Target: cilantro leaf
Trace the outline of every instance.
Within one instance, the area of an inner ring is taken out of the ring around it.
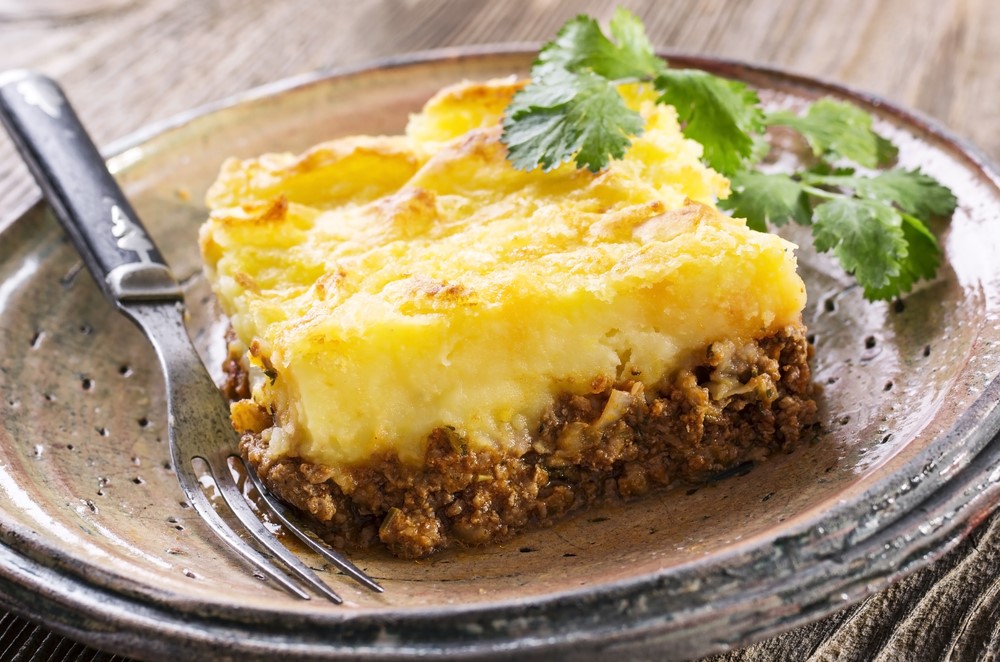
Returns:
[[[653,77],[666,69],[666,63],[654,53],[655,51],[646,33],[641,19],[622,7],[618,7],[615,12],[609,24],[609,28],[612,38],[618,46],[622,59],[632,64],[636,72],[641,71],[643,75]],[[604,73],[606,77],[617,78]]]
[[[619,8],[612,19],[609,28],[617,44],[606,37],[596,19],[582,15],[568,21],[559,32],[554,40],[543,47],[532,70],[532,78],[560,70],[575,72],[587,69],[611,81],[652,77],[666,66],[655,54],[640,20],[625,9]]]
[[[743,83],[722,78],[697,70],[681,70],[667,69],[653,81],[661,95],[657,102],[674,106],[684,127],[685,136],[703,144],[705,162],[723,174],[733,174],[745,166],[748,159],[758,152],[753,136],[763,131],[763,115],[756,92]]]
[[[868,168],[875,168],[895,158],[896,150],[891,143],[874,132],[870,115],[855,105],[827,98],[812,103],[804,115],[798,115],[787,110],[773,112],[767,115],[767,124],[788,126],[801,133],[810,146],[815,156],[822,158],[846,158]]]
[[[878,202],[845,197],[838,197],[815,206],[813,218],[813,235],[815,248],[821,252],[832,251],[846,271],[854,276],[863,289],[866,298],[873,300],[884,294],[894,280],[899,278],[902,271],[902,263],[907,257],[907,241],[902,228],[902,217],[892,206]]]
[[[871,176],[856,175],[851,171],[829,175],[818,175],[810,174],[805,177],[807,182],[817,185],[852,189],[858,197],[895,205],[904,211],[922,218],[952,215],[958,203],[953,193],[933,178],[918,170],[891,169]]]
[[[900,275],[890,278],[886,287],[874,289],[868,294],[870,299],[878,299],[887,300],[910,291],[918,280],[933,278],[939,266],[941,253],[939,245],[935,237],[919,219],[910,214],[901,213],[903,234],[907,244],[907,255],[900,263]]]
[[[859,178],[854,187],[859,196],[870,199],[895,204],[904,211],[921,218],[928,218],[934,216],[949,216],[955,211],[957,201],[953,193],[934,179],[919,170],[890,169],[871,177]]]
[[[731,210],[736,217],[746,218],[750,228],[765,232],[769,223],[779,226],[783,225],[789,220],[793,220],[800,224],[807,225],[811,222],[812,213],[807,195],[801,183],[787,174],[767,174],[755,171],[742,171],[733,175],[731,179],[732,192],[729,198],[719,201],[719,206],[724,209]]]
[[[575,157],[576,167],[585,167],[595,172],[607,166],[610,158],[622,158],[631,143],[630,136],[641,134],[644,125],[641,116],[627,107],[618,91],[603,78],[587,70],[574,73],[556,68],[535,80],[516,94],[504,117],[501,141],[508,146],[508,157],[516,168],[529,171],[538,166],[548,171]]]
[[[898,155],[898,149],[892,141],[875,132],[876,146],[876,163],[877,167],[885,167],[894,163]]]

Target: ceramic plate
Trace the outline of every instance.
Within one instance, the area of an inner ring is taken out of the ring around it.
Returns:
[[[849,99],[876,115],[877,128],[901,145],[901,165],[922,168],[955,190],[961,205],[951,222],[937,227],[946,259],[939,276],[897,304],[870,304],[830,260],[813,252],[807,237],[792,232],[810,299],[805,316],[816,346],[815,377],[822,386],[822,435],[792,452],[707,485],[666,490],[640,500],[597,508],[489,549],[455,551],[414,563],[371,552],[354,559],[387,588],[378,596],[328,572],[346,605],[296,600],[258,578],[221,546],[184,502],[168,460],[164,390],[153,352],[139,332],[105,302],[44,206],[36,204],[4,227],[0,244],[0,409],[0,588],[12,607],[91,644],[148,657],[223,655],[245,659],[285,653],[317,657],[457,656],[503,654],[591,658],[617,654],[660,658],[697,656],[745,643],[831,613],[943,554],[1000,500],[1000,413],[996,409],[1000,391],[1000,191],[997,172],[933,124],[867,96],[809,79],[739,64],[675,56],[674,65],[700,67],[752,83],[770,104],[795,106],[825,94]],[[528,52],[446,51],[273,85],[136,136],[115,148],[110,163],[187,291],[191,333],[211,366],[219,364],[222,325],[201,273],[195,236],[206,211],[201,201],[225,156],[296,150],[345,133],[401,132],[408,115],[445,84],[526,72]],[[313,566],[322,567],[317,557],[301,552]]]

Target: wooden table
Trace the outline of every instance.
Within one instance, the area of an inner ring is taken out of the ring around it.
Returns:
[[[73,13],[101,0],[21,0],[22,9],[52,13],[38,17],[0,18],[0,69],[30,66],[61,80],[100,145],[147,124],[267,82],[300,73],[428,48],[466,44],[546,40],[570,16],[584,11],[607,19],[615,3],[599,1],[350,0],[269,2],[265,0],[103,0],[105,7],[80,16]],[[770,64],[862,88],[937,118],[996,162],[1000,160],[1000,4],[994,0],[679,0],[660,2],[623,1],[644,19],[654,43],[664,48]],[[945,558],[864,602],[811,625],[722,657],[735,660],[806,659],[994,659],[1000,649],[1000,517],[985,521],[973,536]],[[12,615],[0,617],[0,659],[118,660],[112,653],[98,653]],[[6,138],[0,142],[0,215],[19,209],[36,191]],[[0,12],[16,11],[17,0],[0,2]]]

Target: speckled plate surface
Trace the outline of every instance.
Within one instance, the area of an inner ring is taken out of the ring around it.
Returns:
[[[925,120],[845,89],[773,71],[701,59],[673,57],[674,64],[702,67],[756,84],[770,103],[794,105],[827,94],[850,98],[875,114],[879,129],[901,144],[901,164],[921,167],[954,189],[961,204],[952,222],[938,228],[947,260],[938,278],[896,305],[866,303],[830,260],[811,251],[807,237],[793,234],[811,300],[804,317],[815,339],[815,377],[822,385],[823,435],[793,452],[709,485],[663,491],[642,500],[594,509],[494,548],[451,552],[417,563],[371,553],[354,559],[387,587],[379,597],[331,574],[329,581],[348,598],[345,606],[295,600],[257,578],[218,544],[184,502],[168,461],[164,391],[154,356],[142,335],[104,301],[46,209],[38,203],[4,227],[0,241],[0,542],[0,589],[9,605],[73,636],[121,652],[161,658],[197,653],[246,659],[288,652],[316,658],[510,654],[588,659],[613,654],[659,659],[689,657],[725,649],[828,614],[943,554],[1000,500],[1000,410],[1000,259],[1000,191],[997,172]],[[111,164],[186,289],[193,335],[212,366],[222,353],[221,324],[200,271],[195,235],[205,212],[202,197],[225,156],[302,149],[320,140],[351,133],[400,132],[408,114],[445,83],[525,72],[530,59],[526,52],[442,52],[269,87],[137,136],[116,147]]]

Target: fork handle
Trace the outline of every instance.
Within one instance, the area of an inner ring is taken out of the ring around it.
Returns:
[[[83,127],[60,87],[51,79],[30,71],[11,71],[0,77],[0,118],[35,178],[56,217],[77,249],[103,292],[116,306],[135,301],[182,300],[182,290],[121,190],[107,169],[104,160]]]

